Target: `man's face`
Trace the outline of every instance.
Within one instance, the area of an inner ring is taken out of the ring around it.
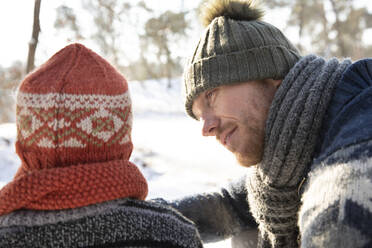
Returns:
[[[202,135],[207,136],[215,136],[218,141],[225,147],[234,154],[240,164],[244,166],[249,166],[254,165],[260,162],[262,158],[264,145],[265,127],[269,109],[277,88],[280,84],[280,80],[266,79],[268,80],[252,81],[231,85],[224,85],[201,93],[194,101],[192,108],[194,115],[203,122]]]

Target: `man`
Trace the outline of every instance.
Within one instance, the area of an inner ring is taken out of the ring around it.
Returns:
[[[206,136],[215,136],[218,141],[234,154],[241,165],[251,167],[246,177],[219,192],[192,196],[172,202],[163,202],[176,208],[196,224],[205,242],[217,241],[233,236],[245,239],[245,245],[234,237],[233,242],[243,247],[372,247],[372,107],[372,59],[360,60],[353,64],[349,60],[339,61],[335,59],[327,61],[315,55],[301,56],[298,51],[276,27],[259,20],[263,13],[248,1],[214,0],[204,11],[206,28],[185,71],[185,101],[187,114],[203,123],[202,134]],[[256,238],[257,226],[260,233]]]

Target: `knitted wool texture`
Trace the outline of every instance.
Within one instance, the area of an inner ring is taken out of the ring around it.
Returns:
[[[119,198],[128,197],[143,199],[147,196],[147,182],[136,166],[128,161],[133,147],[130,136],[132,123],[131,103],[126,80],[115,68],[94,52],[79,44],[72,44],[59,51],[37,70],[26,77],[20,86],[17,98],[17,132],[16,151],[20,158],[22,163],[13,181],[2,188],[0,192],[0,216],[20,208],[51,210],[73,208]]]
[[[48,248],[69,248],[73,247],[86,248],[118,247],[133,248],[148,248],[152,247],[171,248],[203,248],[199,234],[193,223],[171,208],[165,207],[158,204],[126,198],[74,209],[53,211],[41,211],[23,210],[8,214],[0,217],[0,247],[25,248],[29,247]]]
[[[184,73],[184,91],[186,112],[192,117],[196,119],[192,111],[192,105],[195,98],[201,93],[219,86],[237,83],[270,78],[275,79],[283,79],[289,71],[301,57],[298,51],[292,43],[285,37],[281,31],[271,24],[256,19],[257,15],[249,13],[255,12],[250,3],[252,1],[224,0],[213,0],[209,2],[216,9],[215,13],[211,13],[208,18],[212,19],[211,23],[207,26],[197,45],[193,54],[189,60]]]
[[[314,154],[315,147],[321,126],[321,122],[328,107],[335,86],[348,66],[352,63],[349,59],[341,63],[334,59],[327,62],[322,58],[311,55],[300,60],[284,79],[276,94],[271,107],[266,127],[265,145],[263,159],[253,174],[247,179],[248,200],[252,213],[259,225],[260,232],[259,239],[259,247],[298,247],[298,233],[297,216],[300,204],[300,197],[298,189],[302,180],[305,176]]]

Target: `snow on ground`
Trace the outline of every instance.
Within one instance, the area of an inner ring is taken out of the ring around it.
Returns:
[[[245,169],[237,165],[232,155],[216,142],[215,138],[206,138],[201,136],[201,124],[187,116],[184,113],[181,95],[181,80],[174,81],[172,89],[167,89],[167,81],[150,81],[142,83],[130,81],[129,86],[131,94],[134,115],[132,137],[134,148],[131,160],[139,166],[149,183],[149,192],[148,199],[159,197],[167,199],[174,199],[191,194],[212,191],[220,186],[224,186],[230,181],[238,178],[245,173]],[[11,180],[19,165],[19,160],[14,151],[14,144],[16,131],[14,123],[0,125],[0,188]],[[204,245],[208,248],[230,247],[230,240]]]
[[[18,167],[20,163],[18,158],[15,153],[15,149],[14,145],[16,133],[16,126],[12,123],[4,124],[0,125],[0,188],[4,186],[7,182],[11,180]]]

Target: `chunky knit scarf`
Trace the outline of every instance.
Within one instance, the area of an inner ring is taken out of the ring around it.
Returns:
[[[315,148],[322,122],[336,84],[340,79],[343,73],[351,62],[347,60],[340,63],[336,58],[328,61],[314,55],[310,55],[301,59],[291,70],[283,81],[276,94],[271,108],[266,126],[265,147],[262,161],[247,179],[248,199],[252,213],[259,225],[260,230],[258,247],[298,247],[299,233],[297,223],[297,214],[300,204],[299,188],[305,178],[314,155]]]
[[[146,180],[138,168],[132,163],[126,160],[117,160],[99,163],[92,163],[76,165],[60,168],[53,168],[36,171],[22,173],[0,190],[0,216],[22,208],[29,209],[46,210],[69,209],[121,198],[128,197],[144,200],[147,195],[148,187]]]

